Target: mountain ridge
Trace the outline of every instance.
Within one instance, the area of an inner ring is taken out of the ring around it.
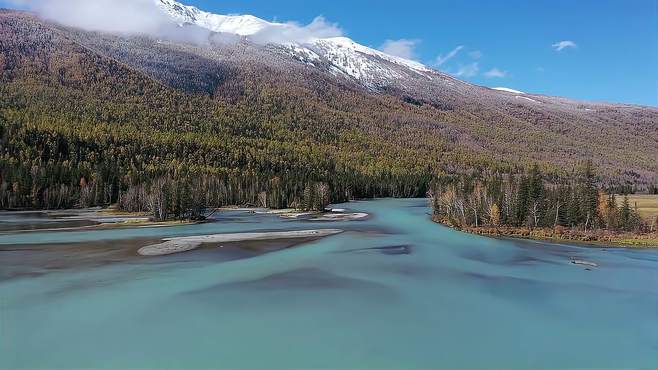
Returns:
[[[292,40],[281,40],[276,42],[266,41],[291,48],[293,52],[302,54],[316,60],[322,57],[330,62],[336,70],[364,83],[367,87],[375,87],[375,80],[400,78],[400,74],[395,71],[369,62],[368,58],[378,58],[404,67],[426,78],[431,79],[442,73],[428,67],[421,63],[389,54],[360,44],[345,36],[332,36],[328,37],[312,37],[304,42],[299,42]],[[257,39],[259,34],[272,29],[284,32],[298,26],[291,24],[269,22],[251,15],[222,15],[206,12],[192,6],[188,6],[173,0],[154,0],[161,10],[168,15],[181,26],[191,24],[218,33],[227,33],[245,37],[253,36]]]
[[[286,46],[210,38],[207,44],[200,45],[141,35],[121,35],[86,31],[46,21],[26,12],[0,11],[0,124],[4,137],[0,166],[9,185],[32,177],[31,170],[51,174],[43,187],[25,184],[26,189],[71,185],[71,178],[102,178],[113,201],[131,184],[168,173],[215,173],[241,183],[240,188],[255,180],[252,198],[258,188],[278,178],[287,179],[289,194],[298,194],[308,181],[326,181],[337,199],[351,196],[422,196],[431,179],[438,175],[462,174],[474,171],[517,173],[538,163],[551,179],[570,174],[582,161],[591,160],[600,170],[602,181],[610,184],[629,183],[645,186],[658,182],[658,110],[633,106],[579,103],[559,98],[501,92],[440,77],[431,80],[380,59],[371,60],[399,70],[403,78],[372,88],[332,70],[330,63],[322,58],[312,65],[302,62]]]
[[[401,74],[382,68],[372,67],[357,54],[380,58],[386,61],[406,67],[430,80],[434,78],[451,79],[458,83],[473,84],[457,79],[450,75],[429,67],[419,62],[387,54],[381,51],[361,44],[345,36],[333,36],[331,37],[317,37],[308,42],[283,41],[271,42],[290,48],[301,55],[301,60],[310,55],[311,59],[326,58],[342,73],[362,82],[367,87],[375,89],[383,87],[376,81],[399,78]],[[213,32],[234,34],[243,37],[253,36],[270,28],[286,29],[297,25],[268,21],[248,14],[236,15],[222,15],[204,11],[194,6],[189,6],[174,0],[153,0],[158,7],[181,26],[188,24],[195,25]],[[595,105],[634,106],[652,108],[656,107],[636,104],[582,100],[559,96],[552,96],[544,94],[523,92],[508,88],[492,88],[480,86],[491,90],[517,94],[542,96],[569,100],[577,104],[585,103]],[[381,73],[381,76],[369,76],[368,72]]]

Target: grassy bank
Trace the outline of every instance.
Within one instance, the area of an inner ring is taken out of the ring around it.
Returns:
[[[616,232],[605,230],[586,230],[571,228],[560,227],[552,228],[536,228],[531,230],[526,227],[511,227],[507,226],[493,227],[488,226],[480,227],[466,227],[460,228],[450,224],[444,219],[434,216],[433,220],[438,223],[451,227],[461,231],[479,235],[498,237],[505,237],[538,240],[566,242],[585,243],[604,247],[608,246],[632,248],[658,248],[658,233],[653,233],[639,234],[627,232]]]
[[[658,195],[644,194],[636,194],[628,196],[630,204],[637,207],[638,211],[643,219],[650,223],[654,221],[658,215]],[[619,202],[623,199],[623,195],[617,196],[617,201]]]

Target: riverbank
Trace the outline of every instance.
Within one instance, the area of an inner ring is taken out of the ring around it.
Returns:
[[[141,228],[167,227],[199,224],[214,221],[212,220],[174,220],[156,221],[149,213],[141,212],[128,212],[119,210],[115,207],[103,208],[94,208],[51,210],[24,210],[0,211],[0,233],[20,233],[62,231],[74,231]],[[317,222],[362,221],[369,217],[368,213],[356,212],[351,212],[345,209],[334,208],[327,208],[323,211],[306,211],[290,209],[253,208],[234,206],[209,209],[211,215],[224,212],[244,212],[256,214],[264,214],[276,216],[286,220],[301,220]]]
[[[479,235],[495,237],[525,239],[558,242],[580,243],[600,247],[646,248],[658,248],[658,233],[637,234],[626,232],[622,233],[605,230],[584,230],[561,227],[551,228],[536,228],[531,230],[525,227],[511,227],[507,226],[491,227],[487,226],[481,227],[467,227],[463,228],[454,226],[433,215],[432,220],[437,223],[450,227],[463,232]]]
[[[133,213],[120,211],[113,208],[89,208],[85,209],[47,210],[32,210],[4,211],[0,212],[0,233],[24,233],[35,232],[68,231],[98,230],[111,229],[165,227],[196,224],[200,221],[173,220],[156,221],[146,213]]]

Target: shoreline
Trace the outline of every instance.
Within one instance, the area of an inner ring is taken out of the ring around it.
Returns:
[[[190,220],[178,220],[154,221],[148,213],[142,212],[124,212],[111,207],[107,208],[92,207],[94,208],[43,210],[1,210],[0,215],[33,215],[37,214],[44,215],[44,222],[40,227],[17,229],[0,230],[0,235],[9,234],[44,232],[60,232],[104,230],[116,230],[136,228],[151,228],[196,225],[215,221],[209,220],[194,221]],[[344,209],[327,208],[323,211],[305,211],[288,208],[284,209],[276,209],[256,207],[225,206],[217,208],[209,208],[216,212],[233,211],[275,216],[287,220],[295,220],[304,219],[315,222],[358,221],[367,219],[370,215],[359,212],[350,212]]]
[[[566,243],[580,245],[588,247],[605,249],[610,248],[641,249],[658,249],[658,233],[650,234],[613,233],[603,230],[599,233],[586,232],[581,230],[561,229],[552,229],[542,228],[530,230],[525,227],[472,227],[462,228],[451,225],[432,215],[432,221],[438,224],[469,234],[502,239],[525,240],[542,241],[556,243]]]
[[[15,229],[11,228],[0,230],[0,235],[5,234],[12,234],[46,232],[63,232],[93,230],[114,230],[136,228],[167,227],[198,224],[205,221],[189,221],[181,220],[153,221],[151,217],[145,213],[134,212],[134,213],[121,211],[111,208],[86,208],[82,209],[40,210],[0,211],[0,215],[44,215],[43,220],[38,227]],[[31,221],[38,222],[39,218],[36,218]]]

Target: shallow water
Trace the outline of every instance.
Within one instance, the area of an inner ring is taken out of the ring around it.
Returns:
[[[366,221],[340,222],[314,222],[235,212],[222,213],[215,223],[165,228],[0,234],[0,269],[12,269],[11,274],[0,274],[0,369],[67,369],[78,368],[129,369],[408,369],[656,369],[658,365],[658,251],[605,249],[531,242],[490,239],[456,232],[430,222],[426,200],[379,200],[338,206],[372,214]],[[267,248],[269,253],[254,252],[263,248],[205,248],[184,254],[154,258],[135,257],[135,247],[164,237],[226,232],[315,229],[340,228],[347,232],[287,249]],[[591,271],[570,263],[571,256],[601,265]],[[47,250],[48,260],[71,259],[76,263],[52,264],[35,257]],[[123,257],[107,258],[108,249]]]
[[[78,227],[96,225],[99,223],[89,220],[79,220],[66,218],[67,216],[76,215],[78,212],[63,212],[59,214],[50,212],[32,211],[20,211],[16,212],[0,211],[0,233],[37,230],[44,229]]]

